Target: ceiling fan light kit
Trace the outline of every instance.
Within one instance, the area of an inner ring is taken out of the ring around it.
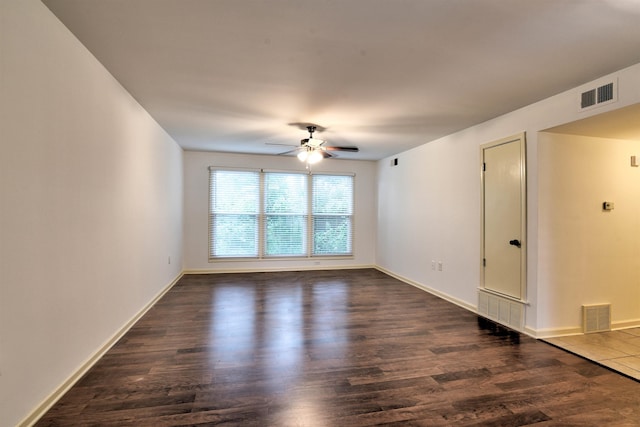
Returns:
[[[325,142],[323,140],[315,139],[313,137],[313,133],[316,129],[316,126],[306,126],[309,133],[309,138],[303,139],[301,141],[301,148],[304,148],[297,156],[300,161],[309,164],[313,164],[317,163],[323,159],[323,155],[320,151],[320,145]]]
[[[323,158],[323,154],[318,150],[320,149],[313,149],[309,154],[309,155],[306,160],[308,164],[313,164],[318,162],[322,160]]]
[[[313,134],[316,130],[316,125],[309,125],[307,128],[310,137],[300,140],[300,147],[296,148],[293,152],[298,151],[297,158],[302,162],[306,162],[308,165],[317,163],[324,158],[329,158],[336,156],[327,151],[343,151],[358,152],[359,148],[354,146],[342,147],[323,146],[327,142],[317,138],[313,138]],[[289,151],[281,154],[287,154],[293,151]]]
[[[297,156],[301,162],[306,162],[309,164],[313,164],[318,162],[322,160],[324,156],[319,148],[306,147],[305,151],[301,151]]]

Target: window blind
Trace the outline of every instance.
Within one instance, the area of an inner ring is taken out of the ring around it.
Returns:
[[[352,255],[353,202],[353,185],[354,177],[345,175],[320,175],[312,175],[312,203],[313,255]]]
[[[307,229],[308,193],[307,176],[299,173],[266,173],[264,191],[265,196],[264,217],[265,256],[305,256],[307,251]]]
[[[258,257],[259,251],[260,183],[260,174],[256,171],[224,170],[212,169],[210,175],[210,258],[233,257]]]

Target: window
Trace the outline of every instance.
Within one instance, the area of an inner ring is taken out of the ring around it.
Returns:
[[[264,208],[265,226],[265,256],[305,256],[307,249],[307,230],[308,194],[307,176],[302,174],[278,173],[265,173],[265,204]]]
[[[210,241],[210,257],[258,257],[259,216],[260,210],[260,176],[258,172],[248,171],[212,170],[210,174],[210,233],[212,237]]]
[[[255,259],[293,257],[338,256],[352,256],[352,247],[354,175],[311,174],[295,172],[244,170],[233,170],[210,167],[210,218],[209,235],[210,239],[209,259],[245,258]]]
[[[313,197],[312,201],[313,225],[313,255],[346,255],[352,252],[351,246],[352,240],[351,236],[353,212],[353,176],[312,175],[312,189]]]

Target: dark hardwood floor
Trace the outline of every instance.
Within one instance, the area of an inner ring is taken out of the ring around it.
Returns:
[[[187,275],[178,282],[36,425],[43,426],[178,426],[195,425],[256,426],[358,426],[381,425],[436,426],[640,426],[640,383],[545,343],[508,330],[438,298],[372,269],[331,271],[245,274]]]

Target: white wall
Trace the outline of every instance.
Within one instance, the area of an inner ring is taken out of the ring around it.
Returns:
[[[0,89],[0,281],[0,426],[13,426],[25,418],[158,294],[179,276],[182,266],[182,151],[175,143],[38,0],[3,0],[0,4],[0,51],[2,55]]]
[[[389,161],[381,161],[378,167],[379,204],[378,209],[379,232],[378,239],[378,263],[381,267],[405,278],[435,288],[441,283],[446,285],[447,294],[464,302],[474,301],[475,289],[470,283],[476,283],[479,255],[479,202],[478,162],[475,143],[464,141],[462,143],[434,142],[396,156],[399,165],[392,167]],[[442,263],[442,271],[439,270],[438,263]],[[437,265],[432,269],[433,260]]]
[[[539,245],[545,250],[540,252],[540,263],[546,267],[539,277],[543,290],[538,301],[545,310],[538,327],[542,329],[563,329],[569,332],[579,332],[581,328],[581,304],[612,304],[612,324],[622,326],[626,323],[637,323],[640,316],[640,224],[640,168],[630,166],[631,155],[640,156],[640,141],[631,141],[547,133],[541,133],[539,139],[539,159],[540,163],[539,186],[540,190],[539,207]],[[613,211],[602,211],[603,201],[615,202]]]
[[[304,171],[304,165],[294,157],[286,156],[240,155],[236,154],[186,151],[184,158],[185,187],[184,264],[185,270],[191,272],[259,270],[286,269],[368,267],[375,265],[376,219],[376,163],[369,161],[357,161],[336,159],[321,162],[313,167],[313,171],[326,172],[346,172],[355,173],[355,214],[354,259],[322,259],[240,261],[208,262],[208,232],[209,166],[239,167],[283,170]]]
[[[471,309],[477,307],[477,289],[480,283],[480,145],[525,131],[527,142],[527,246],[527,303],[525,321],[527,332],[537,336],[539,330],[564,327],[561,312],[568,309],[574,310],[574,305],[551,304],[555,290],[546,281],[553,266],[547,256],[539,259],[539,254],[546,254],[548,241],[540,242],[538,236],[542,226],[538,224],[538,214],[542,215],[538,199],[541,191],[537,186],[541,171],[546,170],[548,159],[538,157],[538,131],[640,102],[640,63],[597,80],[494,119],[378,162],[378,216],[377,265],[396,276],[423,287]],[[587,111],[579,111],[580,92],[617,78],[619,90],[617,102]],[[443,261],[443,271],[431,270],[431,260]],[[399,165],[390,168],[390,160],[398,157]]]

